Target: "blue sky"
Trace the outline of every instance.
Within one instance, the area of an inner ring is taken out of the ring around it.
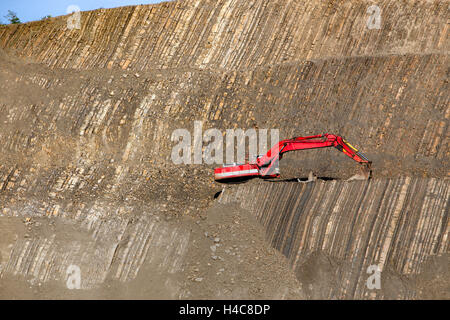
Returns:
[[[129,5],[146,4],[150,4],[164,2],[160,0],[46,0],[42,1],[38,0],[0,0],[0,22],[8,23],[7,19],[4,17],[8,12],[10,10],[15,12],[22,22],[26,22],[38,20],[45,16],[50,15],[53,17],[67,14],[66,13],[66,9],[71,5],[77,5],[82,11],[86,11],[101,8],[110,8]]]

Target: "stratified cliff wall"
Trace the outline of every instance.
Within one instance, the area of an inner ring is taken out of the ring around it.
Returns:
[[[316,62],[280,65],[248,72],[232,72],[221,75],[200,70],[161,72],[136,74],[113,71],[79,71],[68,74],[59,69],[48,71],[44,66],[29,70],[25,65],[4,63],[2,89],[11,94],[0,97],[1,119],[3,123],[0,136],[4,142],[1,146],[3,182],[14,167],[46,161],[39,151],[48,150],[56,161],[49,160],[53,165],[77,167],[85,171],[97,164],[92,177],[84,175],[86,179],[98,181],[100,176],[105,175],[102,185],[106,182],[112,185],[122,170],[151,171],[156,165],[183,171],[188,167],[173,164],[171,158],[173,143],[170,138],[174,129],[185,128],[193,134],[194,121],[203,121],[203,129],[256,128],[279,129],[281,138],[327,132],[341,134],[360,149],[373,161],[374,177],[388,177],[404,175],[441,177],[449,175],[448,158],[449,152],[448,119],[450,115],[446,74],[448,57],[444,55],[407,55],[372,58],[364,57],[321,60]],[[333,149],[288,153],[281,162],[283,177],[304,177],[311,171],[320,176],[347,178],[355,172],[357,164]],[[199,170],[211,170],[213,166],[201,166]],[[28,88],[26,97],[21,95],[23,88]],[[76,151],[68,154],[67,149]]]
[[[379,298],[412,298],[422,295],[420,283],[416,283],[416,288],[401,278],[406,275],[417,275],[424,271],[424,264],[432,255],[445,256],[443,264],[448,266],[449,237],[448,218],[449,180],[414,178],[400,178],[350,182],[340,181],[301,183],[282,182],[247,185],[225,189],[220,198],[220,203],[224,204],[237,202],[244,208],[252,211],[266,228],[268,241],[289,259],[291,266],[296,272],[299,278],[311,285],[305,288],[311,298],[354,298],[358,299],[367,298],[374,294]],[[372,265],[378,265],[381,271],[392,275],[383,277],[382,290],[378,291],[369,290],[365,283],[368,278],[367,268]],[[443,280],[434,290],[441,290],[440,294],[448,295],[448,271],[440,274],[436,271],[435,278]],[[397,281],[390,283],[394,274]]]
[[[188,277],[186,270],[196,270],[189,253],[210,259],[209,254],[195,252],[204,232],[193,232],[191,226],[214,201],[213,196],[224,187],[212,181],[212,165],[175,165],[171,160],[173,130],[184,128],[193,133],[194,121],[201,121],[205,129],[280,129],[280,138],[329,132],[342,135],[374,161],[372,182],[343,182],[355,172],[358,165],[334,149],[313,150],[286,154],[280,165],[283,178],[304,178],[310,172],[336,181],[257,183],[227,187],[219,201],[228,206],[237,201],[242,211],[248,210],[265,226],[267,240],[288,259],[299,283],[279,272],[280,284],[296,284],[302,297],[346,298],[445,297],[448,290],[431,290],[430,283],[439,288],[448,265],[449,151],[448,23],[446,1],[379,1],[381,29],[367,28],[369,1],[219,1],[199,0],[81,12],[81,30],[68,30],[66,16],[18,25],[0,26],[0,219],[2,229],[11,229],[0,242],[0,275],[3,280],[13,276],[29,277],[32,283],[64,282],[69,265],[79,265],[83,273],[82,288],[92,290],[112,280],[127,283],[138,277],[143,267],[157,274],[168,297],[227,297],[217,288],[194,289],[196,284],[182,285],[178,277]],[[365,290],[366,268],[378,263],[394,284],[379,293]],[[249,263],[254,269],[248,272],[269,283],[273,272],[264,265]],[[231,297],[258,297],[255,285],[231,289]],[[266,297],[300,297],[269,285]],[[244,234],[253,227],[249,221],[240,232]],[[24,219],[25,227],[17,227],[19,217]],[[231,271],[243,266],[229,262]],[[216,257],[214,266],[224,262]]]
[[[380,30],[367,28],[368,10],[373,1],[317,1],[281,0],[275,1],[197,0],[168,2],[153,6],[135,6],[83,12],[81,19],[81,30],[68,30],[65,17],[52,18],[48,21],[4,28],[0,33],[0,46],[17,50],[21,56],[29,56],[52,67],[85,69],[118,67],[131,70],[148,70],[163,68],[196,67],[216,70],[245,69],[294,61],[301,61],[329,57],[340,57],[413,53],[418,54],[448,51],[447,33],[448,3],[444,1],[400,1],[384,0],[376,3],[381,10],[382,26]]]

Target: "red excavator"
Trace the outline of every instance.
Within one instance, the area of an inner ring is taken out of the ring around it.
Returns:
[[[329,147],[334,147],[356,161],[363,165],[363,174],[366,178],[370,178],[371,174],[371,162],[361,153],[355,148],[347,142],[340,136],[329,134],[322,134],[318,135],[303,137],[297,137],[281,141],[270,149],[265,155],[258,156],[255,161],[249,163],[238,165],[225,165],[214,170],[215,180],[223,182],[245,178],[249,178],[257,176],[263,178],[276,178],[280,176],[279,172],[278,163],[284,153],[291,151]]]

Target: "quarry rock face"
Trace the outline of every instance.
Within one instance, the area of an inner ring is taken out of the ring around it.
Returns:
[[[449,167],[448,4],[442,1],[378,1],[381,20],[379,27],[370,25],[369,1],[219,1],[197,0],[81,12],[81,29],[68,29],[66,16],[23,24],[0,26],[0,235],[0,297],[33,298],[59,297],[142,298],[221,298],[346,299],[449,298]],[[356,164],[334,149],[302,151],[286,154],[280,164],[283,179],[276,182],[251,180],[244,184],[224,186],[213,181],[213,164],[173,164],[173,131],[184,128],[193,134],[196,120],[206,129],[279,129],[281,139],[323,133],[341,134],[373,160],[373,178],[368,181],[344,181],[355,173]],[[369,266],[378,266],[381,277],[380,289],[368,288]],[[300,182],[311,172],[319,178],[313,182]]]
[[[405,177],[401,178],[348,182],[340,181],[305,183],[282,183],[245,185],[224,190],[220,198],[220,203],[238,203],[244,208],[252,212],[266,229],[268,241],[288,258],[290,264],[300,279],[304,278],[311,286],[309,296],[316,299],[369,298],[373,293],[366,287],[367,269],[375,263],[381,271],[396,272],[397,277],[420,274],[424,267],[424,262],[434,255],[442,256],[448,252],[448,242],[446,230],[448,226],[448,201],[449,183],[448,179],[443,180]],[[396,287],[397,292],[375,291],[377,298],[381,297],[391,299],[416,297],[421,294],[418,288],[403,291]],[[321,271],[328,278],[325,284]],[[428,233],[423,230],[437,230]]]

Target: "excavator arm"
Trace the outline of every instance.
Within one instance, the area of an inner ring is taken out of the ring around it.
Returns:
[[[257,158],[256,164],[261,168],[268,168],[262,171],[265,172],[270,171],[270,168],[276,160],[281,160],[283,154],[290,151],[321,148],[328,147],[334,147],[356,161],[370,167],[370,161],[365,156],[339,136],[331,134],[322,134],[318,135],[305,137],[297,137],[281,141],[269,150],[264,156]]]
[[[240,165],[230,166],[226,166],[215,169],[215,179],[219,180],[242,177],[259,176],[266,178],[279,177],[278,167],[278,163],[284,153],[291,151],[329,147],[334,147],[345,154],[352,159],[362,164],[370,177],[371,171],[371,161],[341,137],[333,134],[321,134],[317,135],[304,137],[297,137],[280,141],[274,146],[264,155],[257,158],[255,162]]]

